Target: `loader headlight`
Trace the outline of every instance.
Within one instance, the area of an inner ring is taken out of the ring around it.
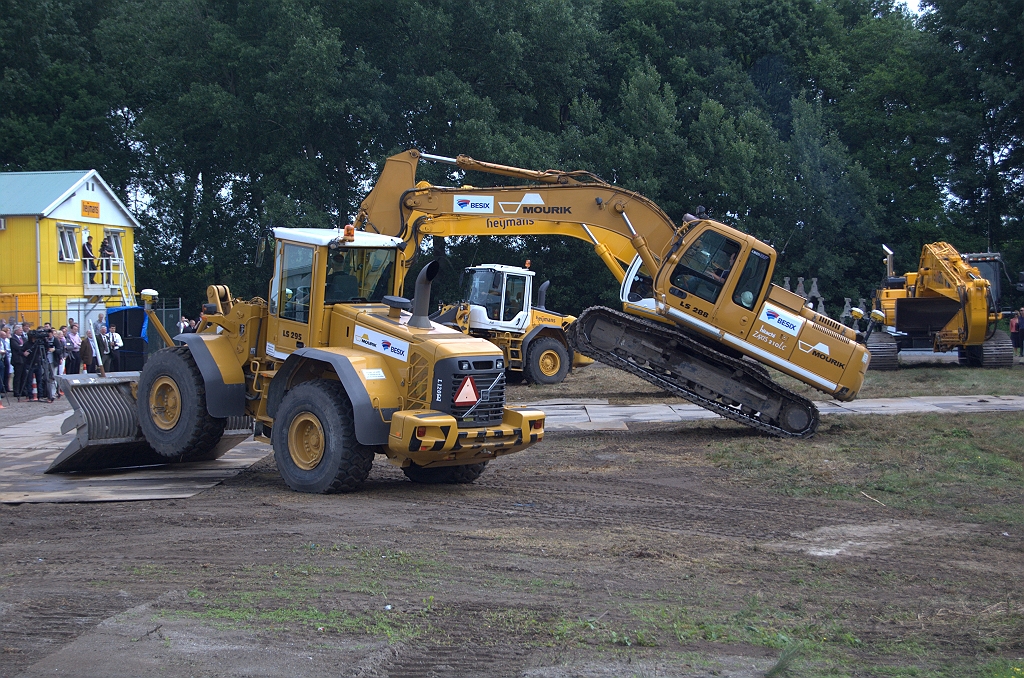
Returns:
[[[469,361],[459,361],[458,364],[459,370],[464,371],[469,371],[471,367]]]
[[[498,359],[495,364],[496,369],[504,369],[504,362],[502,359]]]

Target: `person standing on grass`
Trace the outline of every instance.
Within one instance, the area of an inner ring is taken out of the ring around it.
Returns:
[[[8,390],[8,377],[9,369],[10,347],[7,329],[0,330],[0,394],[5,394]]]
[[[1019,330],[1020,315],[1018,311],[1011,315],[1009,322],[1009,331],[1014,351],[1014,356],[1016,357],[1020,355],[1021,347],[1020,341],[1021,337]]]
[[[1012,335],[1015,339],[1014,345],[1019,351],[1019,355],[1024,356],[1024,307],[1021,307],[1015,315],[1017,322],[1017,329],[1016,333]]]

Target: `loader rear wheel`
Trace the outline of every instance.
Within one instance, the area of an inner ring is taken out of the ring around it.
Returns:
[[[403,468],[403,472],[412,482],[426,484],[468,484],[473,482],[482,474],[488,462],[482,462],[477,464],[429,468],[424,468],[413,463]]]
[[[226,419],[212,417],[207,412],[205,382],[187,346],[161,349],[149,359],[140,377],[138,388],[137,409],[140,426],[147,442],[160,455],[167,458],[202,455],[214,448],[224,433]]]
[[[525,372],[528,380],[533,383],[546,384],[556,384],[562,382],[568,372],[570,365],[569,355],[565,346],[555,338],[549,337],[540,337],[533,342],[530,347]]]
[[[278,470],[288,486],[293,490],[312,493],[352,492],[368,477],[377,448],[360,444],[356,439],[352,405],[341,384],[330,380],[315,380],[300,384],[288,392],[281,404],[272,430],[271,439]]]

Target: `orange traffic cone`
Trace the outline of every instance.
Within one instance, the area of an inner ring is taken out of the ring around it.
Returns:
[[[32,378],[31,397],[30,401],[38,401],[38,396],[37,383],[35,375],[33,374]]]

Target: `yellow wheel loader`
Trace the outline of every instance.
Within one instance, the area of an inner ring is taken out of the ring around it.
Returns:
[[[279,472],[292,490],[320,493],[352,491],[368,476],[375,454],[383,454],[415,483],[471,483],[493,458],[524,449],[544,437],[544,414],[536,410],[505,408],[505,359],[493,343],[429,321],[430,287],[439,267],[434,261],[419,273],[414,302],[399,296],[409,262],[401,239],[356,231],[350,226],[345,229],[274,229],[274,268],[268,299],[236,300],[225,286],[210,286],[200,329],[174,338],[179,342],[154,354],[140,373],[119,373],[102,379],[86,374],[64,380],[74,412],[63,428],[79,430],[75,440],[55,461],[47,472],[75,471],[216,458],[249,435],[272,445]]]
[[[509,382],[517,383],[525,379],[534,384],[554,384],[562,382],[570,370],[594,363],[593,359],[572,351],[567,334],[576,317],[546,310],[545,299],[550,280],[541,284],[537,292],[537,304],[532,304],[534,272],[526,268],[494,264],[484,264],[464,269],[468,277],[462,303],[446,306],[430,317],[434,320],[469,334],[487,339],[501,349],[505,358],[506,376]]]
[[[463,155],[455,158],[422,153],[414,149],[389,157],[375,185],[364,200],[354,225],[364,231],[394,236],[417,248],[425,237],[546,235],[578,238],[592,243],[595,252],[620,284],[621,311],[598,306],[585,310],[569,330],[569,341],[575,351],[631,373],[721,415],[769,434],[786,437],[812,436],[820,420],[812,401],[772,380],[764,366],[773,367],[842,401],[852,400],[860,390],[870,358],[863,335],[807,308],[804,299],[771,283],[777,255],[770,246],[745,233],[702,216],[685,215],[678,224],[645,196],[608,183],[587,171],[533,170],[478,161]],[[443,187],[416,180],[416,167],[421,160],[452,164],[463,169],[516,178],[519,185]]]
[[[905,349],[926,348],[938,352],[957,350],[960,364],[978,367],[1012,367],[1014,352],[1010,336],[995,325],[1004,316],[999,309],[999,268],[1003,265],[999,253],[961,254],[949,243],[937,242],[923,246],[918,269],[900,276],[894,275],[894,251],[884,245],[886,275],[880,287],[872,293],[875,309],[885,314],[884,326],[871,334],[868,344],[873,356],[871,370],[895,370],[899,367],[898,354]],[[983,274],[979,266],[985,267],[987,275]]]

